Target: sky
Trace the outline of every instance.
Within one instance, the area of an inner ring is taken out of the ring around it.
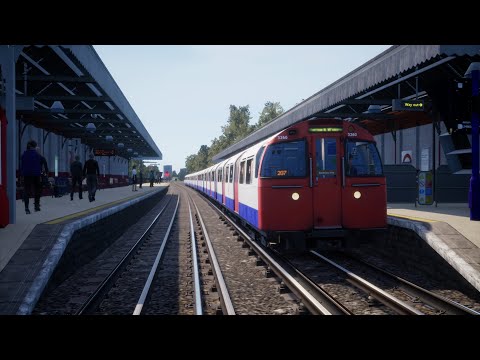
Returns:
[[[211,145],[212,140],[222,134],[221,127],[227,124],[230,105],[241,106],[249,105],[251,118],[250,124],[256,124],[266,101],[278,102],[286,111],[387,49],[389,45],[267,45],[263,46],[233,45],[178,45],[94,45],[95,49],[155,143],[163,155],[163,160],[157,162],[161,169],[166,165],[172,165],[177,174],[184,167],[186,157],[197,153],[202,145]]]

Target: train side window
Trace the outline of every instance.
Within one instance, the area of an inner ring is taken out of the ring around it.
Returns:
[[[233,181],[233,167],[234,169],[233,163],[231,166],[230,164],[229,173],[229,182],[232,183]]]
[[[345,157],[346,167],[346,175],[349,176],[359,177],[368,176],[383,176],[383,170],[380,156],[374,142],[348,140],[346,146],[346,153]]]
[[[258,151],[256,155],[255,164],[255,178],[258,178],[258,174],[260,161],[265,149],[265,146],[262,146]]]
[[[260,174],[261,177],[274,178],[282,178],[303,177],[307,176],[306,140],[296,140],[296,141],[276,143],[269,145],[265,151],[265,155],[262,164]]]
[[[253,158],[251,158],[247,160],[246,171],[246,184],[248,184],[252,183],[251,172],[252,174],[252,166]]]
[[[244,183],[245,164],[245,161],[242,161],[240,165],[240,176],[239,183],[242,184]]]
[[[316,170],[316,178],[329,178],[336,177],[337,169],[337,154],[336,145],[337,141],[336,138],[318,138],[315,140]]]

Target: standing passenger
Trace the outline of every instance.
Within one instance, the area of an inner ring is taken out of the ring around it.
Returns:
[[[132,191],[139,191],[136,189],[137,179],[137,175],[136,166],[133,166],[132,171]]]
[[[150,173],[149,177],[150,183],[150,187],[153,187],[154,185],[155,177],[154,170],[151,170]]]
[[[140,166],[139,175],[139,186],[140,190],[142,188],[143,178],[143,173],[141,168]]]
[[[70,198],[71,196],[71,201],[73,200],[74,190],[76,184],[78,183],[79,191],[78,189],[79,195],[79,199],[83,199],[82,192],[82,163],[78,160],[80,160],[80,158],[77,154],[75,157],[75,161],[71,163],[70,168],[70,170],[72,178],[72,184]]]
[[[89,154],[89,160],[86,161],[84,166],[83,173],[87,180],[87,187],[89,194],[89,202],[95,201],[95,195],[97,187],[97,176],[101,176],[100,175],[98,163],[94,158],[94,154]]]
[[[49,171],[46,159],[45,158],[42,154],[39,147],[37,145],[36,150],[40,157],[40,169],[41,175],[40,173],[39,190],[40,196],[41,196],[43,188],[43,186],[47,186],[48,184],[48,179]]]
[[[29,205],[29,201],[32,185],[34,192],[34,205],[35,211],[40,211],[40,186],[41,164],[41,158],[36,149],[37,144],[34,140],[30,140],[27,144],[27,150],[23,153],[21,161],[21,175],[23,176],[24,188],[24,196],[25,210],[26,214],[30,214]]]

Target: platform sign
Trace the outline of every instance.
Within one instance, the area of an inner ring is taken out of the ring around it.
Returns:
[[[94,155],[97,156],[115,156],[116,154],[115,149],[94,149]]]
[[[421,205],[433,205],[433,176],[431,171],[419,171],[417,180],[418,194],[418,203]]]
[[[423,171],[428,171],[430,168],[430,148],[423,148],[421,151],[421,159],[420,170]]]
[[[425,107],[424,101],[422,100],[409,100],[397,99],[393,99],[392,102],[392,110],[395,111],[424,111]]]

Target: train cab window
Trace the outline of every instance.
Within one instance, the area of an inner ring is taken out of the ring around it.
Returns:
[[[232,183],[233,181],[233,167],[234,169],[233,163],[231,166],[230,164],[229,171],[229,182]]]
[[[307,176],[307,167],[306,144],[306,140],[296,140],[296,141],[276,143],[270,145],[266,148],[264,158],[262,163],[260,175],[262,177],[277,178],[282,178],[303,177]]]
[[[321,178],[320,179],[336,177],[337,171],[337,153],[336,146],[337,142],[336,138],[317,138],[315,141],[316,169],[316,175],[317,179]]]
[[[242,184],[244,183],[245,164],[245,161],[242,161],[240,165],[240,176],[239,183]]]
[[[252,171],[252,166],[253,158],[251,158],[247,160],[246,171],[246,184],[248,184],[252,183],[252,179],[251,175]]]
[[[374,142],[348,140],[346,144],[345,162],[346,172],[346,176],[362,177],[383,176],[383,170],[381,160],[376,146]]]
[[[256,155],[255,170],[255,178],[258,178],[258,174],[260,161],[265,149],[265,146],[262,146],[258,151]]]

